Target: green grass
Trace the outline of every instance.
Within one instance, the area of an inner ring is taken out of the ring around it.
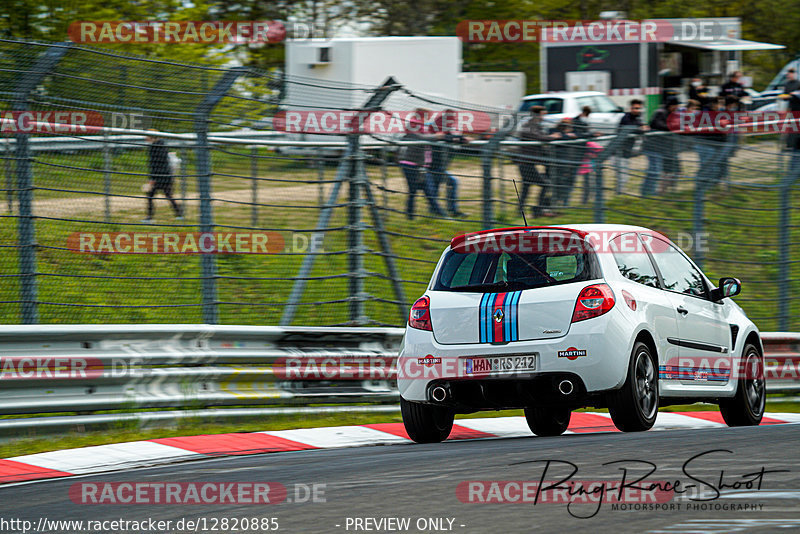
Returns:
[[[127,198],[124,209],[114,212],[111,223],[83,221],[103,219],[101,213],[58,215],[72,220],[35,219],[36,228],[41,323],[202,323],[200,257],[196,255],[82,255],[64,249],[69,233],[84,231],[196,231],[197,205],[189,205],[185,227],[177,226],[164,199],[157,201],[156,226],[137,225],[144,212],[145,199]],[[744,291],[736,300],[764,331],[777,329],[777,299],[781,294],[797,295],[800,290],[800,263],[790,264],[790,287],[778,289],[777,215],[778,191],[773,187],[735,186],[729,191],[718,188],[709,193],[705,215],[711,239],[704,268],[712,279],[726,274],[743,280]],[[428,218],[424,197],[417,197],[417,218],[410,222],[405,215],[405,186],[396,167],[386,169],[395,190],[382,192],[381,167],[368,166],[376,201],[389,209],[381,211],[395,253],[405,295],[405,307],[422,293],[440,253],[452,235],[481,228],[481,171],[475,158],[460,157],[451,168],[461,179],[460,204],[473,223]],[[277,324],[303,257],[302,250],[295,254],[217,256],[219,315],[222,324]],[[313,325],[346,323],[349,319],[348,302],[319,303],[346,300],[351,294],[348,277],[347,209],[336,207],[323,245],[328,254],[317,257],[304,297],[293,324]],[[313,230],[319,213],[317,171],[295,161],[263,159],[263,176],[275,179],[307,180],[287,189],[286,183],[273,183],[260,201],[271,206],[259,207],[257,228],[278,229],[288,244],[294,238],[291,229]],[[691,212],[692,191],[684,189],[657,199],[643,199],[625,195],[611,196],[607,202],[606,222],[645,225],[674,238],[692,232]],[[395,299],[383,257],[371,252],[364,257],[366,277],[363,290],[374,298],[365,303],[365,314],[376,323],[402,324],[404,317],[396,305],[385,301]],[[215,222],[221,230],[251,226],[251,206],[215,201]],[[18,273],[16,219],[4,219],[12,224],[0,225],[0,245],[11,246],[0,253],[0,275]],[[593,222],[592,207],[579,204],[580,189],[559,217],[528,220],[529,224],[551,224]],[[214,191],[244,190],[243,201],[249,201],[249,180],[214,176]],[[520,224],[516,204],[493,204],[498,225]],[[215,171],[244,172],[245,158],[214,152],[223,162],[215,164]],[[0,283],[0,302],[19,301],[19,279],[11,276]],[[380,249],[368,210],[364,209],[364,244],[372,252]],[[19,323],[19,303],[0,304],[0,323]],[[791,300],[790,329],[800,328],[800,298]],[[495,182],[495,197],[510,199],[514,188],[509,182]],[[138,178],[113,192],[140,195]],[[800,225],[791,228],[790,242],[800,244]],[[502,175],[516,178],[516,167],[505,164]],[[88,176],[94,181],[86,189],[103,190],[97,175]],[[792,197],[792,212],[800,208],[800,195]],[[75,178],[74,173],[61,176],[62,187]],[[332,179],[336,168],[323,168],[326,180]],[[759,177],[765,186],[775,179],[766,174]],[[136,159],[134,153],[123,153],[117,160]],[[63,206],[69,206],[72,196],[62,194]],[[346,203],[347,195],[344,187],[338,203]],[[36,190],[37,201],[50,192]],[[95,307],[105,305],[124,306],[117,308]]]

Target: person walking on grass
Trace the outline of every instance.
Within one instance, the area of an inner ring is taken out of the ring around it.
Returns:
[[[408,219],[413,220],[415,215],[415,200],[417,192],[421,191],[427,199],[431,213],[439,218],[445,216],[440,207],[436,198],[436,192],[432,189],[433,182],[427,179],[427,165],[430,160],[430,147],[426,144],[404,145],[401,151],[398,161],[408,185],[408,193],[406,211]],[[415,111],[418,117],[410,120],[403,141],[423,141],[429,139],[424,133],[425,129],[424,119],[430,111],[420,108]]]
[[[451,160],[454,144],[465,144],[469,141],[460,132],[456,132],[452,127],[456,117],[456,111],[447,108],[437,120],[435,139],[431,147],[431,162],[428,174],[428,180],[431,184],[437,198],[440,185],[444,180],[447,189],[446,198],[447,210],[452,218],[465,218],[466,214],[458,209],[457,202],[458,181],[454,175],[447,170]]]
[[[146,185],[147,191],[147,217],[141,222],[148,223],[152,223],[154,212],[153,198],[158,191],[162,191],[170,203],[178,220],[183,220],[183,214],[181,209],[172,195],[173,177],[170,165],[169,157],[169,153],[164,140],[153,136],[147,136],[146,141],[149,145],[148,149],[149,167],[149,181]],[[151,128],[150,132],[158,132]]]

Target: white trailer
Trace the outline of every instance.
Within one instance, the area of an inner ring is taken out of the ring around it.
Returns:
[[[467,72],[459,74],[458,78],[459,86],[459,101],[476,105],[500,109],[512,112],[517,109],[526,92],[526,75],[521,72]]]
[[[458,78],[462,66],[461,41],[456,37],[376,37],[372,38],[342,38],[287,41],[285,67],[287,76],[295,81],[301,79],[310,85],[289,83],[283,105],[287,109],[325,109],[358,108],[369,98],[370,92],[345,90],[354,84],[365,89],[377,87],[391,76],[410,91],[447,100],[459,100]],[[386,110],[408,110],[420,105],[433,109],[437,107],[395,92],[383,106]]]

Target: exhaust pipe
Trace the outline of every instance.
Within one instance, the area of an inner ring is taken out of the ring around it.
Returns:
[[[573,383],[569,380],[564,380],[559,383],[558,388],[561,394],[567,396],[571,394],[574,390]]]
[[[441,386],[437,386],[432,389],[431,395],[433,400],[437,402],[442,402],[446,399],[448,395],[447,390]]]

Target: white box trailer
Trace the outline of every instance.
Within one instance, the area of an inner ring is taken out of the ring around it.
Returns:
[[[512,112],[518,108],[519,104],[526,92],[526,75],[521,72],[466,72],[458,75],[459,89],[458,101],[505,110]]]
[[[373,38],[341,38],[286,41],[285,74],[294,81],[302,80],[305,84],[289,83],[283,105],[284,109],[325,109],[360,108],[371,94],[360,90],[347,90],[352,84],[365,88],[376,88],[391,76],[410,91],[447,100],[459,100],[458,77],[461,71],[462,59],[461,41],[456,37],[377,37]],[[437,107],[395,91],[383,107],[388,110],[408,110],[420,106],[437,109]]]

